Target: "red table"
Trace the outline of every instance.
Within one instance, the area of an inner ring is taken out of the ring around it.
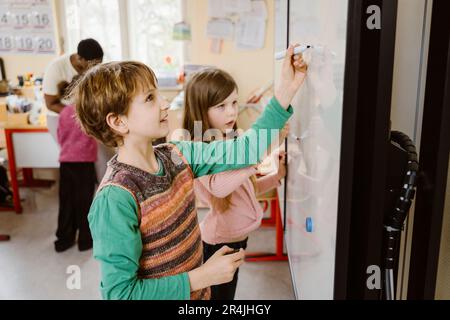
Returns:
[[[27,133],[25,134],[34,133],[48,133],[48,128],[40,126],[25,125],[23,126],[6,126],[5,129],[6,146],[8,154],[9,171],[10,175],[11,187],[13,195],[13,208],[10,208],[5,207],[0,209],[0,211],[10,211],[12,209],[18,214],[22,213],[23,210],[21,205],[19,187],[50,187],[55,181],[43,180],[38,180],[33,178],[33,172],[32,168],[22,168],[23,176],[23,180],[19,181],[18,178],[17,173],[19,169],[16,162],[16,154],[13,139],[13,134]]]

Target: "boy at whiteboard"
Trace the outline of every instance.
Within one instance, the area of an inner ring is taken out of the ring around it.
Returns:
[[[100,261],[102,273],[101,289],[104,299],[191,299],[195,300],[210,299],[210,286],[232,281],[235,270],[243,263],[244,255],[243,249],[235,253],[229,247],[223,247],[204,263],[201,238],[195,206],[194,178],[253,165],[260,159],[272,142],[272,137],[263,142],[259,149],[255,147],[266,130],[281,130],[293,113],[290,102],[303,83],[305,75],[293,61],[294,51],[293,45],[286,56],[279,91],[253,126],[253,132],[229,141],[218,141],[212,144],[186,141],[177,141],[152,147],[152,141],[168,134],[168,104],[159,93],[155,75],[151,69],[139,62],[119,62],[100,65],[87,72],[76,86],[74,93],[78,116],[86,132],[108,145],[118,148],[118,154],[112,158],[89,213],[89,221],[94,243],[94,257]],[[232,156],[236,147],[241,149],[247,160],[243,163],[235,163]],[[250,144],[250,134],[256,135],[257,140]]]

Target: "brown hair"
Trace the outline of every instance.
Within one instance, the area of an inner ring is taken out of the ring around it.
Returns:
[[[129,62],[114,62],[98,65],[92,68],[83,75],[72,89],[70,95],[71,99],[76,106],[77,117],[86,133],[100,141],[107,146],[112,147],[117,147],[123,142],[123,138],[112,129],[107,123],[106,118],[108,114],[112,113],[116,115],[126,115],[133,100],[141,91],[153,88],[157,88],[157,81],[154,72],[147,66],[139,62],[127,61]]]
[[[202,121],[202,137],[208,129],[212,129],[208,119],[208,109],[219,104],[228,98],[234,90],[238,90],[238,86],[230,74],[222,70],[214,68],[209,68],[197,73],[191,78],[187,84],[185,92],[185,104],[183,122],[183,128],[189,132],[192,140],[194,137],[194,125],[195,121]],[[222,213],[229,209],[232,195],[230,195],[225,198],[219,198],[212,196],[212,205],[215,210]],[[256,179],[254,176],[250,178],[256,190]],[[235,126],[235,130],[238,128]]]
[[[187,84],[185,92],[185,103],[183,123],[183,128],[189,132],[192,139],[194,136],[194,125],[195,121],[202,121],[202,136],[207,130],[211,129],[208,119],[208,109],[219,104],[228,98],[234,90],[238,90],[237,84],[231,76],[226,72],[222,70],[214,68],[209,68],[194,74]]]

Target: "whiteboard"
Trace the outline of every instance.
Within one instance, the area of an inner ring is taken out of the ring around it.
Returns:
[[[286,201],[286,231],[285,236],[295,294],[298,299],[333,299],[338,201],[343,98],[346,49],[346,39],[348,0],[290,0],[289,17],[289,43],[311,44],[317,48],[305,54],[305,58],[309,63],[308,77],[303,87],[292,103],[295,111],[290,123],[292,135],[288,139],[288,152],[289,156]],[[306,229],[311,221],[312,232]],[[282,14],[278,19],[283,19]]]

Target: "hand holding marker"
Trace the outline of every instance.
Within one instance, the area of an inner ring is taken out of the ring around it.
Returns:
[[[267,86],[263,87],[255,93],[250,96],[247,100],[247,103],[258,103],[264,93],[270,89],[274,83],[270,82]],[[298,59],[299,58],[295,58],[296,55],[302,54],[308,49],[314,48],[313,46],[307,45],[299,45],[295,47],[294,46],[294,59]],[[283,60],[286,56],[288,52],[288,50],[284,50],[275,54],[275,59],[278,60]]]
[[[301,45],[297,47],[295,47],[294,51],[294,55],[302,54],[308,50],[309,49],[314,49],[319,51],[323,51],[324,49],[325,48],[321,46],[305,45]],[[286,56],[287,50],[283,50],[275,54],[275,59],[278,60],[282,60]],[[337,55],[333,50],[330,54],[334,57]]]
[[[303,54],[305,51],[314,47],[310,45],[301,45],[294,48],[294,55]],[[283,50],[275,54],[275,58],[276,60],[280,60],[284,59],[287,53],[287,50]]]

